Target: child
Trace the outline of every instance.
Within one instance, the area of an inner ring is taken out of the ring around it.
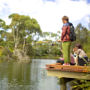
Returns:
[[[74,57],[71,53],[70,55],[70,65],[75,65],[75,62]],[[64,58],[62,57],[59,59],[58,59],[56,63],[61,63],[62,66],[64,63]]]
[[[74,49],[73,50],[74,52],[74,56],[76,65],[84,66],[85,65],[88,63],[88,59],[87,55],[80,44],[76,44]]]

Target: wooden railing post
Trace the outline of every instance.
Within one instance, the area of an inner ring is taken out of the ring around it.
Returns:
[[[60,78],[60,90],[66,90],[66,83],[67,83],[65,79],[66,78]]]

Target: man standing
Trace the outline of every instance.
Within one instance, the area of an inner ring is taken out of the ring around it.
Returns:
[[[63,24],[61,37],[62,45],[62,49],[64,61],[64,64],[62,65],[70,65],[70,48],[71,44],[70,35],[70,31],[69,18],[67,16],[63,16],[62,20]]]

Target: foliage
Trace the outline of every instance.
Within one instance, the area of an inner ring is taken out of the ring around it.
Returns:
[[[77,38],[76,42],[73,43],[73,47],[76,43],[80,43],[83,47],[83,48],[86,52],[89,58],[90,58],[90,48],[89,50],[90,46],[90,31],[85,27],[80,24],[78,24],[75,30],[76,32]]]
[[[49,56],[47,57],[51,56],[49,57],[53,56],[56,57],[61,55],[62,54],[60,50],[61,48],[61,43],[58,43],[57,40],[60,39],[60,31],[56,32],[58,33],[48,32],[42,32],[40,26],[37,21],[37,20],[28,16],[22,15],[20,15],[16,13],[9,15],[9,19],[11,19],[11,21],[10,25],[6,25],[5,21],[1,19],[0,20],[0,46],[4,47],[3,48],[7,47],[12,53],[17,49],[20,49],[24,51],[22,52],[25,52],[28,56],[33,57],[33,58],[37,56],[38,57]],[[76,31],[77,38],[76,42],[74,42],[72,43],[72,47],[70,48],[73,48],[77,42],[78,43],[79,43],[83,45],[83,48],[86,52],[89,57],[90,57],[90,31],[85,27],[80,24],[79,23],[75,29],[75,33]],[[38,41],[39,39],[40,37],[42,40],[43,41]]]
[[[75,80],[71,82],[72,90],[89,90],[90,88],[90,81],[84,80]]]
[[[14,41],[15,45],[15,49],[17,49],[19,46],[21,42],[23,50],[25,48],[25,44],[30,43],[31,43],[31,40],[35,37],[33,36],[40,35],[41,35],[41,31],[40,27],[38,23],[34,18],[29,18],[31,17],[27,16],[16,14],[12,14],[8,17],[12,20],[10,26],[10,27],[12,31]]]
[[[54,57],[52,56],[57,57],[58,55],[58,58],[61,54],[60,47],[60,43],[56,43],[49,40],[50,41],[40,41],[35,44],[34,45],[33,47],[35,51],[35,56],[38,56],[39,58],[44,56],[45,58],[45,56],[48,57],[46,56],[50,57]]]
[[[12,51],[13,53],[16,49],[20,49],[28,55],[30,56],[34,55],[30,52],[33,52],[32,44],[31,46],[32,41],[38,40],[40,38],[38,37],[42,35],[42,32],[38,23],[36,19],[32,18],[28,17],[30,16],[21,15],[14,13],[15,14],[11,14],[9,17],[10,20],[11,18],[11,22],[10,25],[6,25],[5,21],[1,19],[0,20],[0,45],[4,47],[7,47],[7,49]],[[8,52],[7,51],[5,48],[6,52],[3,52],[3,55],[10,53]]]

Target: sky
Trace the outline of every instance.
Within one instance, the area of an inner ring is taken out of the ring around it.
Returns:
[[[47,31],[50,32],[56,32],[60,30],[61,30],[62,26],[62,22],[61,18],[65,15],[69,17],[70,19],[70,23],[71,21],[74,25],[75,26],[80,23],[84,24],[83,25],[83,26],[88,27],[89,20],[90,16],[90,0],[0,0],[0,18],[5,20],[7,23],[8,24],[10,23],[10,19],[8,19],[8,16],[13,13],[17,13],[23,15],[28,15],[32,18],[35,18],[37,20],[41,27],[42,31],[47,32]]]

